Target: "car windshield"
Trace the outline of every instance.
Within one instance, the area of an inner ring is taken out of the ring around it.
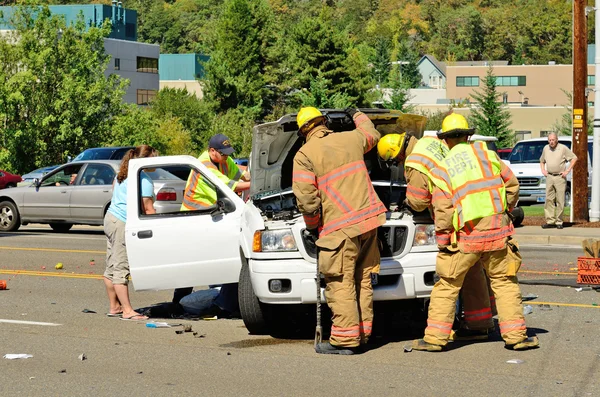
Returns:
[[[547,141],[532,141],[528,142],[522,141],[517,144],[512,151],[508,159],[511,164],[524,163],[539,163],[542,152],[545,146],[548,144]],[[560,143],[570,148],[571,146],[571,142],[567,140],[561,140]]]
[[[100,148],[96,149],[88,149],[84,151],[77,156],[72,161],[95,160],[106,160],[111,158],[111,156],[115,149],[111,148]]]
[[[151,172],[147,171],[143,171],[153,180],[179,180],[180,178],[165,170],[160,168],[156,168],[155,170]]]

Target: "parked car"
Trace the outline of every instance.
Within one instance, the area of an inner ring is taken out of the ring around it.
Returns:
[[[85,150],[75,157],[72,161],[97,160],[119,160],[123,158],[126,153],[130,150],[135,148],[132,146],[127,147],[113,147],[91,148]]]
[[[58,167],[60,165],[54,165],[52,166],[42,167],[23,175],[22,180],[17,186],[29,186],[37,179],[42,179],[44,175],[45,175]]]
[[[249,163],[249,159],[247,158],[237,158],[233,160],[238,166],[242,166],[247,167]]]
[[[298,210],[291,187],[293,159],[303,142],[297,135],[296,115],[292,114],[273,122],[256,126],[253,131],[253,144],[250,164],[252,181],[249,200],[245,203],[198,160],[190,156],[158,157],[132,160],[130,164],[131,189],[128,189],[128,218],[126,234],[131,273],[136,290],[155,290],[204,285],[239,282],[240,311],[245,324],[251,333],[272,333],[287,322],[281,313],[304,312],[311,310],[316,300],[315,268],[316,252],[303,238],[304,221]],[[414,214],[404,211],[388,212],[386,224],[378,229],[381,246],[381,273],[373,280],[375,301],[393,301],[402,306],[422,309],[435,283],[435,266],[437,247],[433,222],[428,213]],[[175,166],[186,166],[195,170],[213,186],[218,200],[214,206],[201,210],[147,216],[140,213],[138,171],[142,169]],[[375,148],[364,156],[376,192],[387,207],[392,203],[402,203],[406,190],[405,182],[391,179],[391,170],[379,161]],[[397,126],[418,136],[422,136],[426,119],[421,116],[403,114],[395,110],[365,109],[366,113],[383,135],[394,132]],[[353,120],[343,111],[327,110],[333,131],[345,131],[355,128]]]
[[[48,223],[54,231],[67,232],[74,224],[95,225],[102,225],[104,216],[112,197],[112,184],[119,169],[120,160],[92,160],[73,162],[60,166],[40,179],[32,186],[14,188],[0,192],[0,231],[15,231],[21,226],[30,223]],[[179,210],[186,182],[162,169],[147,173],[154,182],[155,206],[158,213]]]
[[[22,179],[20,175],[13,174],[3,170],[0,170],[0,189],[8,188],[12,188],[16,187],[18,183],[19,183],[23,180]]]
[[[546,177],[543,176],[540,166],[540,159],[543,149],[548,143],[547,138],[537,138],[520,141],[515,145],[507,162],[519,181],[520,186],[519,201],[520,204],[526,204],[545,203],[546,189]],[[593,137],[588,137],[588,185],[591,191],[592,164],[593,148]],[[571,199],[571,184],[572,172],[567,176],[567,187],[565,195],[565,205],[570,207]],[[566,137],[562,136],[558,138],[560,143],[571,149],[571,137]]]
[[[510,155],[511,151],[512,153],[512,148],[505,148],[501,149],[498,149],[497,152],[499,157],[503,160],[507,160]]]

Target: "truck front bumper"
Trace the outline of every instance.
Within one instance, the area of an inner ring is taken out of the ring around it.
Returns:
[[[249,259],[250,275],[255,294],[261,302],[271,304],[305,304],[316,303],[316,286],[315,282],[316,264],[303,259],[263,260]],[[382,260],[380,273],[374,282],[374,301],[383,301],[422,298],[429,297],[434,284],[436,252],[424,252],[422,253],[411,253],[398,260],[387,258]],[[283,288],[274,288],[280,292],[274,291],[273,285],[283,286]],[[325,301],[323,292],[321,298]]]

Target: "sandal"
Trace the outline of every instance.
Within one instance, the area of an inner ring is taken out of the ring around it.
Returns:
[[[106,316],[109,317],[122,317],[123,312],[121,311],[122,312],[114,313],[106,313]]]
[[[122,320],[131,321],[137,321],[148,320],[149,318],[149,317],[144,315],[138,314],[137,314],[130,317],[123,317],[119,318]]]

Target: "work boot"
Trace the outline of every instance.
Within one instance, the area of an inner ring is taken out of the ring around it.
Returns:
[[[434,352],[436,352],[441,351],[443,347],[441,345],[437,345],[426,342],[424,339],[417,339],[412,341],[412,349],[415,350]]]
[[[316,345],[315,349],[316,353],[321,354],[329,354],[348,355],[352,355],[358,353],[357,348],[351,347],[336,346],[331,344],[330,342],[321,342]]]
[[[488,340],[489,336],[488,330],[474,330],[462,328],[455,331],[453,331],[450,337],[450,340],[457,341],[467,341]]]
[[[547,223],[540,226],[544,229],[554,228],[557,226],[554,224],[549,224]]]
[[[525,350],[539,347],[539,341],[537,337],[538,336],[532,336],[527,338],[520,342],[513,345],[506,345],[507,348],[514,350]]]

